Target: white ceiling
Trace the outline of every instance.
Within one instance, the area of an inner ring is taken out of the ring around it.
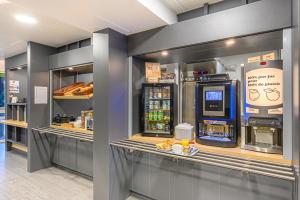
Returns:
[[[100,30],[109,27],[114,29],[124,34],[130,34],[147,30],[168,24],[141,4],[136,0],[46,0],[4,0],[0,0],[0,57],[8,57],[25,51],[27,41],[32,41],[56,47],[82,39],[90,37],[94,31]],[[39,22],[34,25],[22,24],[14,19],[16,14],[25,14],[35,17]]]
[[[151,29],[176,22],[176,14],[203,6],[204,3],[214,3],[221,0],[151,0],[152,3],[143,0],[0,0],[0,58],[12,56],[26,51],[26,47],[27,41],[32,41],[55,47],[61,46],[72,42],[91,37],[93,32],[109,27],[127,35]],[[23,14],[32,16],[37,19],[38,23],[33,25],[23,24],[15,20],[15,14]]]
[[[161,0],[162,2],[177,13],[177,14],[185,12],[191,10],[201,7],[206,3],[211,4],[219,2],[224,0]]]

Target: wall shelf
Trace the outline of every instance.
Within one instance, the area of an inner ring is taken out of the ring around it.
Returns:
[[[90,94],[90,95],[74,96],[75,95],[70,96],[72,95],[68,96],[53,96],[53,99],[60,100],[80,100],[91,99],[93,96],[93,94]]]
[[[28,148],[26,146],[16,143],[12,143],[12,146],[10,146],[14,149],[16,149],[23,152],[27,153],[28,152]]]
[[[8,106],[25,106],[28,104],[26,103],[7,103]]]
[[[0,123],[11,126],[23,128],[27,128],[28,127],[28,123],[24,121],[10,120],[4,120],[0,121]]]

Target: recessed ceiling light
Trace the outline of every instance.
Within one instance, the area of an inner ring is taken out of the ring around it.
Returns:
[[[73,67],[69,67],[68,69],[69,71],[73,71],[75,69]]]
[[[231,46],[235,44],[237,42],[233,39],[230,39],[225,42],[225,43],[227,46]]]
[[[246,65],[243,63],[239,66],[244,67]]]
[[[23,68],[21,67],[17,67],[18,70],[21,70]]]
[[[33,17],[26,15],[19,14],[15,16],[16,20],[23,23],[32,24],[36,24],[37,22],[37,20]]]
[[[161,54],[163,56],[168,56],[169,55],[168,51],[162,51]]]

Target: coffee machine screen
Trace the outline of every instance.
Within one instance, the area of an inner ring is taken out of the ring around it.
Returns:
[[[203,103],[204,101],[203,112],[204,116],[216,116],[223,117],[225,114],[224,108],[225,104],[225,100],[224,95],[225,87],[223,86],[208,86],[203,88],[204,91],[203,96]]]

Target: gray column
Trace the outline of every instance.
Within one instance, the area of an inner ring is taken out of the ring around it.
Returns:
[[[93,34],[94,74],[94,97],[95,101],[94,114],[95,112],[94,121],[95,121],[94,134],[94,200],[124,200],[129,194],[129,178],[128,173],[130,170],[130,162],[126,161],[125,156],[119,151],[115,151],[109,147],[109,142],[118,140],[128,138],[128,69],[127,46],[127,41],[125,36],[110,29],[106,29]]]
[[[49,126],[50,118],[49,120],[50,115],[49,92],[49,55],[55,53],[55,48],[32,42],[28,42],[27,53],[28,67],[27,71],[28,81],[28,97],[27,101],[28,107],[28,171],[33,172],[50,166],[50,151],[49,144],[46,138],[32,132],[32,128],[37,128],[47,126]],[[35,94],[34,91],[35,86],[39,86],[48,87],[48,104],[35,104],[34,99]]]

